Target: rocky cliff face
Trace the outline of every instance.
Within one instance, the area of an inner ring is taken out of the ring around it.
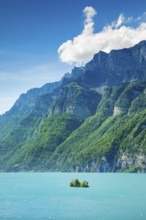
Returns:
[[[67,73],[60,82],[47,84],[39,89],[33,89],[24,94],[22,94],[10,111],[0,117],[0,171],[23,171],[27,170],[44,171],[58,170],[62,171],[115,172],[121,171],[132,172],[146,172],[146,80],[146,47],[146,40],[131,48],[112,51],[108,54],[101,51],[94,56],[93,60],[86,64],[85,67],[74,68],[71,73]]]
[[[95,114],[97,107],[101,98],[101,95],[96,92],[82,87],[78,85],[74,82],[73,82],[63,87],[61,92],[57,99],[56,100],[52,108],[51,114],[61,114],[65,112],[70,113],[83,120],[94,114]]]
[[[61,81],[58,82],[50,83],[49,83],[40,88],[36,88],[29,90],[26,94],[22,94],[16,102],[10,111],[6,113],[6,115],[17,114],[17,112],[21,113],[22,114],[30,113],[35,106],[39,99],[40,100],[43,96],[47,98],[47,95],[52,94],[56,88],[57,89],[61,84]],[[47,105],[48,101],[46,104]],[[47,102],[47,99],[46,100]]]
[[[53,83],[49,83],[40,88],[30,89],[26,94],[22,94],[16,102],[10,111],[6,113],[7,116],[12,114],[16,114],[21,112],[21,115],[28,113],[33,109],[38,98],[44,95],[51,94],[55,95],[59,93],[56,89],[70,82],[74,81],[78,84],[84,86],[88,88],[93,88],[97,91],[106,86],[111,86],[127,81],[133,81],[137,80],[141,81],[146,79],[146,41],[143,41],[131,48],[118,50],[113,50],[108,54],[104,52],[100,51],[98,54],[94,55],[93,59],[83,67],[76,67],[72,70],[71,74],[69,73],[65,74],[62,80],[58,82]],[[3,116],[0,117],[1,119]]]
[[[132,155],[127,152],[121,152],[121,153],[118,158],[116,165],[116,167],[118,170],[122,170],[124,171],[128,170],[132,172],[145,172],[146,170],[146,155],[142,152],[137,152],[136,154]]]
[[[48,110],[52,103],[54,99],[54,95],[55,97],[57,92],[58,93],[57,89],[58,89],[62,82],[60,80],[59,82],[49,83],[40,88],[36,88],[29,90],[26,94],[22,94],[11,109],[3,115],[0,116],[0,125],[1,127],[0,138],[2,138],[10,132],[26,117],[33,113],[34,115],[38,116],[38,115],[43,117],[43,116]]]
[[[98,54],[94,55],[93,60],[86,64],[84,70],[83,74],[80,75],[77,80],[80,84],[83,84],[87,86],[94,87],[105,85],[112,86],[122,82],[139,80],[141,81],[145,79],[146,79],[146,41],[143,41],[131,48],[118,50],[113,50],[109,53],[108,54],[104,52],[100,51]]]
[[[56,151],[56,163],[63,171],[88,172],[117,172],[121,171],[126,172],[145,172],[146,170],[145,156],[146,148],[145,149],[146,143],[146,99],[145,95],[146,81],[145,82],[135,83],[124,83],[112,88],[107,88],[97,108],[97,112],[93,117],[89,117],[82,125],[82,126],[73,133]],[[63,154],[63,149],[66,149],[67,153]]]
[[[85,72],[85,68],[83,67],[75,67],[73,68],[71,73],[67,73],[63,76],[62,80],[63,84],[66,84],[77,79],[77,78]]]

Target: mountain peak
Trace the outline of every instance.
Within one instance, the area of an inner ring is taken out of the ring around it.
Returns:
[[[99,51],[99,53],[95,54],[92,60],[86,64],[84,68],[85,68],[84,73],[79,76],[77,80],[81,84],[90,87],[98,87],[103,85],[112,86],[122,82],[138,81],[145,80],[146,78],[146,41],[144,40],[130,48],[125,48],[118,50],[111,50],[110,53],[106,53],[102,51]]]
[[[117,171],[146,172],[146,153],[145,149],[146,131],[146,81],[142,81],[146,78],[146,41],[143,41],[133,47],[119,50],[112,50],[109,54],[101,51],[84,67],[75,67],[71,73],[67,73],[61,81],[54,83],[44,85],[42,88],[29,90],[26,94],[21,95],[11,110],[6,114],[0,117],[0,171],[54,171],[87,171],[104,172]],[[97,93],[104,89],[105,92]],[[137,80],[142,82],[132,82]]]

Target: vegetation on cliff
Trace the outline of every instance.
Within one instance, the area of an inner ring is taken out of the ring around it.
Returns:
[[[87,64],[84,68],[76,68],[75,72],[73,71],[70,77],[57,83],[48,84],[39,89],[32,89],[26,94],[21,95],[11,110],[4,115],[0,116],[0,171],[64,171],[111,172],[146,172],[146,81],[143,80],[146,78],[146,62],[145,55],[146,41],[130,49],[125,49],[131,53],[125,53],[125,50],[114,51],[109,54],[99,54],[95,55],[92,61]],[[112,58],[116,57],[115,62],[110,62]],[[127,59],[135,60],[129,64]],[[126,62],[124,66],[122,64],[123,60]],[[140,60],[144,61],[141,64]]]

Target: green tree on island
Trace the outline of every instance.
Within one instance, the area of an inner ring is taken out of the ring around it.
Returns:
[[[77,179],[74,180],[73,179],[70,183],[70,186],[73,187],[89,187],[88,182],[86,181],[81,182]]]

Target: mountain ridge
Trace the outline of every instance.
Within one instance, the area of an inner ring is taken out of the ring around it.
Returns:
[[[112,50],[110,53],[100,52],[94,55],[93,59],[83,67],[75,67],[71,73],[66,73],[60,81],[53,83],[49,83],[40,88],[31,89],[26,94],[22,94],[11,109],[5,114],[0,116],[0,171],[53,171],[116,172],[146,172],[146,108],[146,41],[143,41],[133,47],[119,50]]]

